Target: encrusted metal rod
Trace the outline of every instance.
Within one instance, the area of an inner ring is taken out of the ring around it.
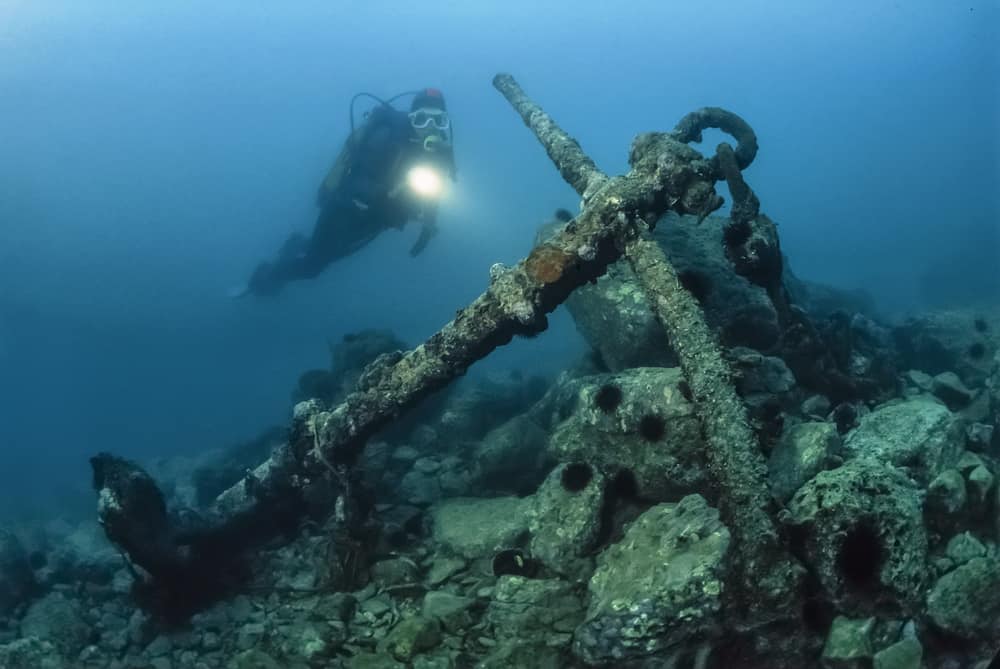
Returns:
[[[788,614],[802,570],[791,560],[782,544],[770,512],[774,504],[770,496],[765,463],[756,438],[750,427],[746,410],[731,381],[731,372],[696,300],[681,284],[675,270],[658,244],[646,236],[628,242],[624,253],[643,288],[653,312],[663,326],[678,357],[709,446],[707,454],[713,476],[719,485],[724,515],[734,538],[734,581],[746,585],[748,607],[777,616]]]
[[[526,95],[510,74],[497,74],[493,80],[493,85],[507,100],[539,140],[564,179],[584,198],[603,184],[608,179],[583,151],[578,142],[556,124],[550,116],[546,113]]]

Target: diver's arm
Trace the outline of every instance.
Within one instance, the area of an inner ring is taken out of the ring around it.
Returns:
[[[411,248],[409,253],[411,257],[414,257],[422,252],[431,239],[437,234],[437,204],[432,205],[427,205],[421,217],[421,227],[419,235]]]

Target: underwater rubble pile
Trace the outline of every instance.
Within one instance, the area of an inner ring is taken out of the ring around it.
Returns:
[[[548,225],[524,270],[543,287],[534,293],[517,269],[501,268],[496,281],[518,284],[493,296],[535,295],[529,306],[503,305],[529,332],[544,329],[544,312],[563,299],[593,353],[553,380],[493,373],[447,385],[450,373],[411,353],[388,332],[363,331],[336,345],[329,370],[314,370],[300,379],[293,427],[184,466],[161,467],[156,481],[137,465],[104,454],[94,463],[103,528],[94,523],[0,530],[0,667],[146,668],[315,668],[800,667],[901,669],[987,667],[1000,642],[1000,309],[936,311],[896,324],[884,323],[864,298],[800,281],[783,269],[776,234],[738,173],[753,155],[720,149],[713,165],[728,182],[735,204],[730,218],[710,216],[713,199],[702,192],[699,209],[665,208],[641,238],[656,249],[625,245],[624,260],[599,244],[608,272],[570,269],[557,251],[585,216]],[[739,438],[720,446],[726,413],[707,407],[702,349],[685,350],[689,312],[648,289],[674,275],[716,342],[754,450],[742,453]],[[411,390],[428,368],[434,379],[410,401],[402,388],[387,418],[348,430],[365,438],[331,449],[345,415],[381,416],[366,390],[390,388],[402,369]],[[588,168],[575,173],[592,206],[603,177]],[[574,149],[557,137],[545,146],[561,169]],[[510,337],[479,332],[494,347]],[[650,277],[650,253],[665,275]],[[469,318],[493,314],[482,302]],[[326,476],[295,465],[306,459]],[[680,123],[677,137],[697,133]],[[219,508],[235,510],[213,524]]]

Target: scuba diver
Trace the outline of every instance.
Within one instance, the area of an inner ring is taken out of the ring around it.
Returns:
[[[389,228],[402,229],[410,219],[420,220],[422,228],[410,252],[411,257],[419,254],[436,233],[437,208],[446,175],[454,182],[455,176],[451,124],[442,93],[438,89],[427,88],[397,95],[385,101],[366,93],[355,95],[350,104],[351,132],[333,166],[319,187],[317,201],[320,211],[311,236],[307,239],[297,233],[290,235],[273,261],[259,263],[247,285],[235,297],[251,294],[261,296],[277,294],[286,282],[317,277],[332,261],[352,254]],[[377,103],[357,129],[354,123],[354,104],[360,96],[370,97]],[[391,103],[400,97],[414,94],[409,113],[394,108]]]

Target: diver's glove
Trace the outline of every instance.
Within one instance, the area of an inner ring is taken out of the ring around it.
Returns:
[[[410,257],[414,257],[421,253],[429,242],[437,233],[437,225],[434,223],[425,222],[421,228],[420,234],[409,252]]]

